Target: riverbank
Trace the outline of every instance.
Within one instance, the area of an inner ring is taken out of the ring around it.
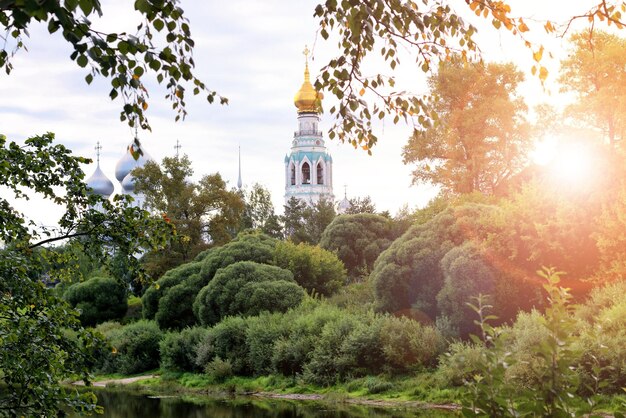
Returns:
[[[156,396],[215,396],[220,397],[247,396],[257,398],[303,401],[313,401],[350,404],[384,408],[401,408],[439,410],[452,412],[460,410],[459,400],[463,390],[456,388],[439,389],[427,381],[430,375],[426,374],[422,376],[398,378],[389,380],[374,376],[354,379],[349,382],[326,387],[321,387],[302,383],[295,379],[272,375],[253,378],[245,377],[232,377],[218,383],[206,375],[189,373],[174,374],[170,373],[160,375],[155,373],[146,375],[126,377],[116,375],[96,376],[93,386],[141,392]]]

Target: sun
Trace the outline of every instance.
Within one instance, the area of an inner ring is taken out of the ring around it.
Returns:
[[[556,181],[560,183],[573,185],[588,182],[590,178],[594,175],[593,164],[593,151],[583,143],[577,142],[565,143],[554,138],[547,138],[536,144],[535,149],[531,153],[531,158],[537,165],[545,167],[545,171]]]

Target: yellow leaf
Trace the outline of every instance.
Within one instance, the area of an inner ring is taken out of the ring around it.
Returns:
[[[539,71],[539,77],[543,83],[547,77],[548,75],[548,70],[544,67],[542,66]]]
[[[160,289],[160,285],[157,283],[155,283],[155,289],[158,289],[156,290]]]
[[[469,6],[472,11],[475,11],[478,6],[480,3],[478,1],[475,1],[471,2]]]
[[[359,93],[361,97],[362,96],[365,94],[365,90],[366,89],[362,88]]]
[[[529,31],[529,29],[527,25],[522,21],[520,19],[520,22],[518,26],[518,30],[523,33]]]
[[[539,50],[533,53],[533,58],[536,62],[540,62],[541,61],[544,49],[542,45]]]
[[[144,111],[147,110],[148,106],[147,102],[144,101],[142,104],[142,107]]]
[[[117,351],[116,347],[112,347],[111,352],[112,354],[116,354],[117,352]]]

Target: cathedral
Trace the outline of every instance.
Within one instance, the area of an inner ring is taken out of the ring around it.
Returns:
[[[285,204],[293,197],[311,205],[323,199],[334,202],[332,158],[326,147],[322,132],[319,126],[320,120],[322,95],[316,91],[311,83],[308,65],[308,56],[309,50],[305,49],[305,58],[304,81],[295,96],[294,103],[297,109],[298,128],[294,133],[290,151],[285,157]],[[118,162],[115,171],[115,177],[121,185],[122,193],[133,196],[135,206],[142,207],[145,199],[140,194],[134,193],[135,181],[131,173],[134,168],[141,167],[148,161],[153,159],[135,142],[128,146],[126,152]],[[114,186],[100,168],[99,161],[100,148],[99,143],[96,147],[97,155],[97,165],[94,173],[87,181],[87,185],[92,189],[92,193],[100,195],[107,199],[114,193]],[[131,152],[133,146],[140,153],[139,159],[135,159]],[[241,165],[237,185],[241,190]],[[340,213],[344,212],[341,203],[338,208]],[[341,202],[347,205],[347,197]]]
[[[333,185],[332,158],[326,148],[322,133],[319,127],[321,108],[321,95],[311,85],[307,58],[305,62],[304,81],[301,87],[295,96],[294,103],[297,109],[298,117],[298,130],[294,132],[291,149],[284,159],[285,167],[285,204],[293,197],[297,198],[311,205],[323,198],[334,202]],[[309,50],[305,49],[305,58]]]

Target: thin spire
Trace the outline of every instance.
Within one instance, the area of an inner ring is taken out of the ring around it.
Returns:
[[[97,160],[97,164],[99,167],[100,151],[102,150],[102,146],[101,146],[99,141],[97,141],[97,144],[95,148],[96,152]]]
[[[174,147],[176,151],[176,157],[178,160],[179,156],[179,152],[181,148],[181,146],[178,139],[176,141],[176,145]]]
[[[347,199],[347,184],[344,184],[344,198]]]
[[[304,75],[305,79],[305,82],[310,82],[310,76],[308,66],[308,57],[310,53],[310,50],[309,50],[307,45],[305,45],[305,47],[303,51],[303,55],[305,56],[305,71]]]
[[[238,158],[239,165],[238,172],[238,179],[237,186],[241,191],[242,186],[241,169],[241,148],[239,145]]]

